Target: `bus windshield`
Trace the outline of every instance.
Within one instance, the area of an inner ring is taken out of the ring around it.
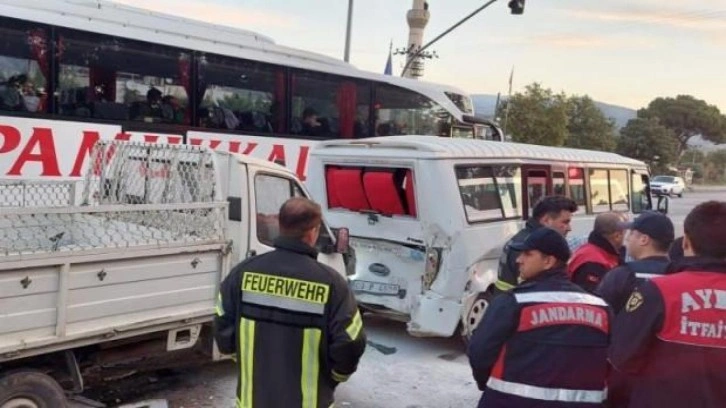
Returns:
[[[376,136],[405,135],[425,135],[448,136],[453,119],[452,115],[431,99],[412,91],[388,85],[379,85],[376,92],[375,119],[376,124],[375,131]]]

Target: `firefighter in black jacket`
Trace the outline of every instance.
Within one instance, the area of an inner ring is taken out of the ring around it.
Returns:
[[[317,240],[322,219],[320,207],[310,200],[298,197],[288,200],[279,211],[280,237],[274,241],[274,251],[245,260],[233,269],[221,286],[215,318],[215,335],[220,351],[229,354],[235,353],[240,372],[237,390],[238,408],[275,408],[279,407],[328,408],[334,403],[334,390],[339,383],[347,380],[355,371],[365,348],[366,339],[357,305],[345,279],[333,269],[317,262],[317,252],[313,247]]]
[[[629,406],[640,408],[679,408],[683,407],[718,408],[726,406],[726,315],[726,202],[711,201],[696,206],[684,221],[684,258],[669,267],[668,275],[643,282],[630,296],[623,311],[616,317],[609,356],[615,368],[634,376],[637,380],[633,385]]]
[[[507,407],[572,408],[601,407],[606,396],[607,352],[611,311],[603,300],[588,293],[567,279],[565,268],[570,252],[567,242],[561,234],[549,228],[539,228],[516,248],[522,252],[518,259],[521,277],[526,282],[495,298],[472,337],[468,353],[475,380],[483,393],[478,407],[489,408]]]

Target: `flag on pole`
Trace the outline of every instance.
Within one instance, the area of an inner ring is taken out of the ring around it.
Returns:
[[[513,65],[511,70],[508,85],[509,83],[509,94],[511,97],[513,83],[513,79],[514,67]]]
[[[384,75],[392,75],[392,39],[389,45],[389,53],[388,57],[384,71]]]
[[[507,102],[505,109],[505,114],[503,130],[502,130],[504,135],[505,141],[507,136],[506,130],[507,130],[509,110],[511,104],[510,103],[512,91],[513,81],[514,66],[512,66],[509,79],[509,86]]]

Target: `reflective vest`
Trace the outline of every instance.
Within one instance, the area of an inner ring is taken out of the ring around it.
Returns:
[[[723,273],[711,272],[693,272],[689,271],[652,279],[652,281],[660,292],[664,301],[664,318],[663,325],[657,336],[661,341],[701,348],[721,348],[726,354],[726,277]]]
[[[610,253],[598,246],[591,243],[588,243],[581,246],[573,255],[568,264],[567,273],[569,278],[572,280],[575,272],[585,263],[597,263],[605,266],[609,270],[615,268],[619,263],[619,257],[615,254]]]
[[[515,293],[514,297],[520,306],[519,324],[515,334],[507,341],[492,370],[487,383],[487,389],[516,397],[567,404],[574,403],[600,405],[606,398],[606,350],[610,327],[608,308],[602,299],[586,293],[571,291],[542,291],[534,292]],[[572,378],[564,379],[554,374],[550,376],[532,377],[532,372],[562,372],[558,370],[550,370],[553,364],[576,370],[583,370],[583,381],[595,386],[589,389],[572,388]],[[489,399],[485,390],[485,407],[489,402],[498,407],[496,394]],[[540,357],[533,357],[531,353],[536,353]],[[574,350],[569,356],[569,349]],[[521,378],[531,379],[526,381]]]

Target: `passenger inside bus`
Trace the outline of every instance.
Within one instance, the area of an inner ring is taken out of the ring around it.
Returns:
[[[146,101],[144,102],[137,101],[132,103],[131,108],[131,115],[132,120],[135,120],[151,122],[159,120],[163,117],[162,108],[161,106],[162,92],[153,87],[146,92]]]
[[[303,111],[302,118],[302,129],[301,134],[309,136],[314,136],[318,137],[324,135],[324,129],[322,124],[319,119],[318,113],[313,107],[308,107]]]
[[[184,123],[184,111],[182,108],[180,103],[176,97],[172,95],[166,95],[162,97],[161,102],[162,118],[165,123],[182,124]]]
[[[3,110],[16,111],[22,111],[26,109],[23,102],[23,95],[21,91],[21,87],[27,80],[27,75],[16,75],[9,78],[4,84],[0,85],[0,102]]]

